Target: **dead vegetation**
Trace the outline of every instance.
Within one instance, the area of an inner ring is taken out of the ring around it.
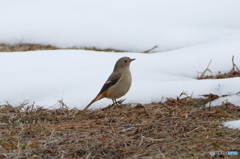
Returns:
[[[240,71],[237,66],[234,62],[234,55],[232,58],[232,69],[227,73],[222,73],[219,71],[220,72],[216,75],[206,76],[205,73],[207,72],[211,72],[212,74],[212,72],[209,68],[210,65],[212,60],[211,59],[207,67],[203,72],[199,72],[200,75],[196,78],[199,79],[220,79],[227,78],[240,77]]]
[[[59,50],[63,49],[68,50],[83,50],[96,51],[113,52],[131,52],[131,51],[116,49],[111,48],[103,49],[95,47],[75,47],[59,48],[51,45],[35,44],[20,43],[18,44],[13,45],[5,44],[0,44],[0,52],[19,52],[28,51],[45,50]],[[142,52],[144,53],[150,53],[154,52],[154,48],[155,50],[158,46],[157,45],[145,51]]]
[[[240,130],[229,129],[222,126],[222,122],[240,119],[240,108],[233,105],[214,107],[205,107],[204,104],[212,100],[211,98],[201,99],[193,99],[188,96],[184,98],[170,99],[163,103],[154,103],[147,105],[138,104],[134,107],[127,105],[114,106],[107,109],[91,110],[84,110],[70,109],[61,101],[59,101],[59,107],[52,109],[46,109],[25,103],[17,107],[8,104],[0,106],[0,158],[42,158],[46,159],[55,158],[107,158],[111,159],[124,158],[139,158],[143,159],[150,158],[210,158],[209,151],[236,151],[240,152]],[[239,158],[239,156],[223,156],[225,158]],[[214,156],[218,158],[221,156]]]
[[[59,49],[59,48],[49,45],[32,44],[18,44],[14,45],[0,44],[0,52],[15,52],[28,51],[43,50],[55,50]]]
[[[85,50],[96,51],[113,52],[128,52],[128,51],[113,49],[110,48],[106,49],[102,49],[94,47],[76,47],[60,48],[50,45],[35,44],[19,43],[21,44],[12,45],[4,44],[0,44],[0,52],[19,52],[28,51],[45,50],[59,50],[63,49],[68,50]]]
[[[10,45],[4,44],[0,44],[0,52],[19,52],[28,51],[45,50],[59,50],[63,49],[68,50],[68,49],[70,50],[74,49],[75,50],[90,50],[97,51],[114,52],[124,52],[124,50],[108,49],[101,49],[93,47],[81,47],[83,48],[76,47],[64,48],[60,48],[50,45],[34,44],[30,44],[20,43],[22,44]]]

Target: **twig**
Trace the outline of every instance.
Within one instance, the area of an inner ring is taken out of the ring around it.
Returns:
[[[203,78],[204,74],[208,71],[212,73],[212,72],[209,68],[210,65],[212,60],[211,59],[207,67],[202,73],[200,77],[201,78]]]
[[[163,158],[164,159],[166,159],[166,156],[162,153],[160,149],[158,147],[158,152],[160,153]]]
[[[86,157],[85,159],[88,159],[91,155],[93,153],[90,152]]]
[[[194,129],[186,133],[188,134],[200,128],[198,127]]]
[[[143,52],[144,53],[148,53],[158,47],[156,44],[154,47],[150,49]]]
[[[17,158],[20,158],[21,147],[20,146],[19,140],[18,139],[17,148]]]
[[[109,150],[108,153],[105,153],[103,149],[101,147],[101,151],[105,157],[109,155],[112,151],[113,150]]]
[[[181,159],[180,155],[179,157],[178,151],[182,150],[181,149],[181,147],[178,147],[175,151],[175,153],[179,159]]]
[[[234,70],[238,72],[240,72],[240,71],[237,66],[234,62],[234,56],[232,56],[232,60],[233,68],[232,70]]]
[[[180,100],[181,96],[186,95],[187,97],[187,93],[183,91],[179,96],[178,98],[177,96],[177,101]]]
[[[116,134],[115,129],[113,127],[111,123],[112,121],[109,123],[114,134],[115,136]]]
[[[145,137],[142,135],[141,136],[141,141],[138,146],[139,148],[141,146]]]

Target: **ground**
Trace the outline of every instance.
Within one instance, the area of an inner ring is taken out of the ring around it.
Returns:
[[[1,137],[0,142],[1,158],[210,158],[210,151],[240,151],[240,130],[230,129],[222,126],[223,122],[239,119],[240,115],[240,108],[230,104],[226,104],[218,107],[205,107],[204,104],[209,101],[211,97],[204,99],[193,99],[189,96],[181,99],[170,99],[163,103],[154,103],[147,105],[138,104],[133,107],[127,104],[110,107],[105,109],[91,110],[84,110],[70,109],[60,100],[59,105],[52,109],[46,109],[25,103],[17,107],[14,107],[8,104],[0,106],[0,131]],[[216,158],[237,158],[240,156],[228,156],[216,156]]]

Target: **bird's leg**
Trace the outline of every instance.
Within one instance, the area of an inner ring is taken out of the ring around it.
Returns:
[[[112,105],[113,105],[117,104],[116,99],[112,99],[113,103]]]
[[[113,107],[119,103],[115,100],[117,99],[112,99],[113,103],[113,104],[108,106],[108,107],[101,109],[104,110],[108,109],[112,107]]]

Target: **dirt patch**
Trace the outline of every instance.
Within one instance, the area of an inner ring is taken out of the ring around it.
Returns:
[[[229,129],[222,126],[223,121],[240,120],[240,108],[230,104],[216,107],[206,107],[203,105],[213,99],[193,99],[188,97],[181,99],[169,99],[164,103],[154,103],[147,105],[138,104],[134,107],[127,105],[114,106],[107,109],[89,110],[84,110],[70,109],[60,100],[59,107],[51,110],[33,105],[23,104],[15,108],[9,104],[0,106],[0,147],[1,153],[0,158],[110,158],[139,158],[143,159],[150,158],[211,158],[209,151],[236,151],[240,152],[240,130]],[[239,158],[239,156],[229,156],[214,156],[217,158]]]

